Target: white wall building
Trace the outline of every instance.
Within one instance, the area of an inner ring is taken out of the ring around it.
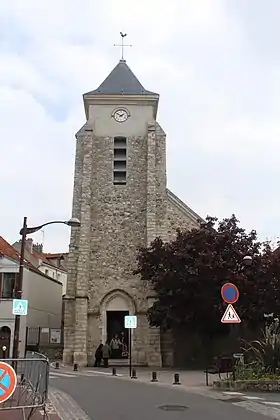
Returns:
[[[25,261],[23,277],[23,290],[22,299],[28,300],[28,312],[27,316],[21,316],[20,331],[20,357],[24,357],[26,341],[26,327],[31,328],[51,328],[58,329],[61,327],[62,311],[62,292],[63,286],[61,282],[46,275],[30,263]],[[19,268],[19,253],[0,236],[0,358],[2,346],[5,345],[8,350],[6,355],[12,358],[13,346],[15,316],[12,313],[12,306],[16,282],[18,278]]]
[[[43,248],[42,244],[38,244],[34,245],[32,238],[28,238],[26,242],[25,253],[25,257],[27,261],[28,261],[37,268],[43,273],[47,276],[52,278],[62,283],[62,295],[66,295],[67,275],[67,270],[64,264],[65,259],[67,258],[67,254],[51,254],[43,253]],[[20,253],[21,242],[17,242],[12,245]]]

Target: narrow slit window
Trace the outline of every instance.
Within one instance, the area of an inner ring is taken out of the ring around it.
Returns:
[[[114,140],[114,148],[113,171],[113,181],[114,185],[125,185],[126,183],[127,171],[127,141],[125,137],[115,137]]]

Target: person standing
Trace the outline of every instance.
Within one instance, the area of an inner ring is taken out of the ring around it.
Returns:
[[[117,358],[119,357],[120,347],[120,340],[119,340],[117,335],[115,335],[112,340],[111,339],[110,345],[112,352],[112,357],[116,359]]]
[[[105,342],[107,343],[103,346],[102,351],[102,356],[104,364],[104,368],[108,368],[108,362],[110,357],[111,351],[108,341]]]
[[[94,367],[100,367],[102,359],[103,353],[103,345],[101,342],[97,349],[95,353],[95,360]]]

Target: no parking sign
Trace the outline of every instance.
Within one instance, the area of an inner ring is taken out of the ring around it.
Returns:
[[[17,377],[16,373],[12,367],[8,364],[3,362],[0,362],[0,404],[3,403],[10,398],[13,394],[16,388],[17,384]]]
[[[239,291],[237,287],[237,286],[232,283],[227,283],[223,285],[221,289],[221,294],[224,301],[229,304],[233,304],[237,302],[239,298]]]

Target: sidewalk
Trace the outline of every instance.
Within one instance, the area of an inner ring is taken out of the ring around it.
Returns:
[[[3,420],[23,420],[24,418],[23,413],[23,409],[17,408],[13,408],[15,407],[22,406],[26,405],[26,395],[23,391],[18,388],[15,392],[11,398],[2,404],[0,404],[0,419]],[[57,414],[52,405],[49,402],[46,407],[46,414],[41,408],[31,409],[25,409],[24,413],[26,419],[33,412],[32,420],[42,420],[46,419],[53,420],[61,420],[61,417]],[[6,409],[1,410],[2,407]]]
[[[133,379],[136,381],[140,381],[148,384],[153,384],[152,379],[152,373],[153,371],[157,372],[157,380],[158,380],[155,384],[163,386],[167,386],[172,387],[176,386],[182,388],[182,390],[190,390],[194,391],[198,393],[204,393],[213,392],[212,386],[211,386],[214,380],[217,380],[218,375],[209,375],[209,386],[206,386],[206,382],[205,373],[202,371],[195,371],[166,369],[137,368],[136,373],[137,379]],[[121,378],[129,380],[134,380],[129,377],[129,369],[125,368],[120,368],[116,370],[117,374],[122,375]],[[175,380],[174,375],[179,374],[179,379],[180,385],[174,385]]]
[[[212,390],[211,386],[214,380],[218,380],[218,375],[209,375],[209,386],[206,388],[206,382],[205,373],[201,371],[176,370],[172,369],[137,367],[136,372],[137,380],[146,383],[152,383],[152,373],[153,371],[157,372],[157,376],[158,382],[155,383],[159,385],[174,386],[174,374],[179,374],[180,381],[180,385],[185,388],[200,388],[203,390]],[[111,366],[107,369],[103,368],[82,368],[75,372],[69,367],[60,367],[60,370],[52,370],[52,372],[71,373],[71,374],[82,375],[97,374],[109,376],[112,375],[112,370]],[[129,367],[116,367],[117,377],[121,379],[134,380],[129,377]]]

